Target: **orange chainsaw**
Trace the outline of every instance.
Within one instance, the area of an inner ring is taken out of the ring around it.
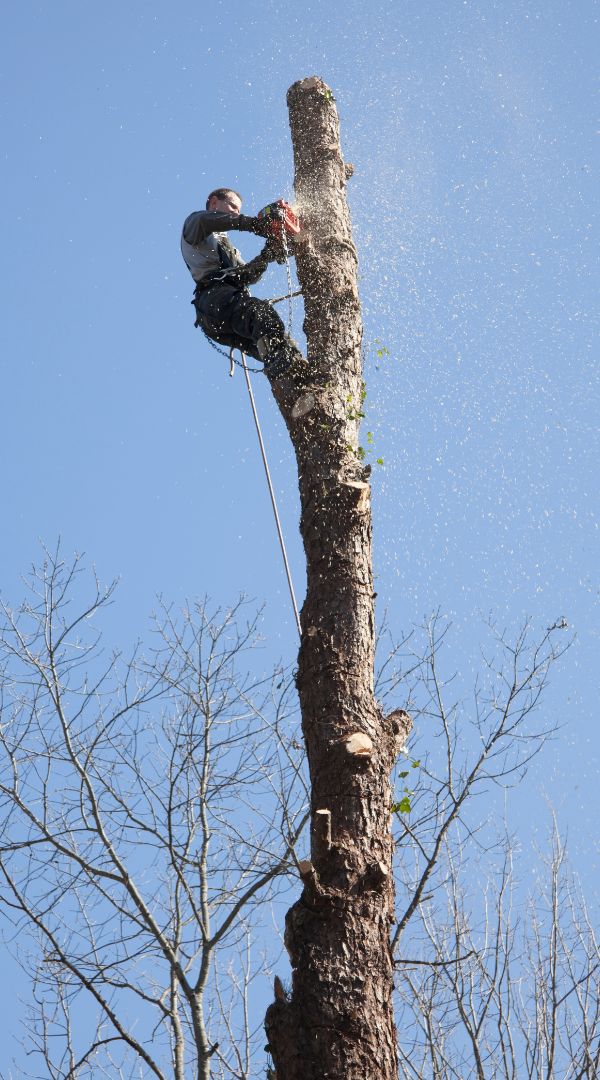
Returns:
[[[283,198],[269,204],[258,212],[257,216],[258,220],[267,220],[270,226],[269,231],[273,239],[282,240],[284,235],[288,239],[292,239],[300,233],[300,224],[297,216],[290,205]]]

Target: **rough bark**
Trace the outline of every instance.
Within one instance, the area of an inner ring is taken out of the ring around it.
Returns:
[[[357,281],[357,262],[346,198],[346,181],[351,172],[341,155],[338,117],[332,93],[319,78],[310,78],[294,84],[287,93],[295,164],[295,190],[305,236],[295,256],[304,298],[309,361],[322,383],[311,390],[315,402],[310,411],[298,417],[299,390],[292,380],[273,383],[273,391],[288,427],[297,456],[302,513],[300,526],[307,560],[307,592],[301,615],[302,633],[297,680],[312,789],[311,856],[301,864],[302,894],[287,914],[285,938],[292,968],[291,995],[278,995],[266,1014],[266,1030],[278,1080],[397,1080],[397,1058],[392,1002],[393,972],[388,938],[394,903],[393,890],[389,776],[397,750],[393,729],[378,709],[373,690],[374,646],[374,600],[372,576],[370,485],[356,452],[362,387],[361,320]]]

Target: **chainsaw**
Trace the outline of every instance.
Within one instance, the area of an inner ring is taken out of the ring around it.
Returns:
[[[300,233],[300,221],[290,205],[283,198],[269,204],[259,211],[257,215],[258,219],[269,221],[269,233],[274,239],[282,240],[285,234],[285,239],[292,239]]]

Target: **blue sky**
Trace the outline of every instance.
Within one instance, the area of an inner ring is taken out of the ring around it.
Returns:
[[[368,429],[385,466],[374,468],[375,569],[380,606],[399,633],[438,607],[452,620],[452,661],[467,689],[473,678],[487,616],[515,629],[528,614],[542,627],[563,615],[578,635],[545,701],[567,726],[515,796],[518,811],[541,823],[549,796],[572,835],[572,856],[591,888],[597,886],[598,512],[598,127],[595,110],[598,4],[515,0],[358,3],[223,2],[35,3],[25,1],[4,14],[0,88],[3,133],[2,262],[4,313],[1,325],[3,513],[0,586],[4,599],[20,599],[20,575],[39,554],[38,540],[85,552],[103,579],[122,578],[106,635],[122,646],[144,634],[157,592],[177,602],[206,593],[225,603],[243,590],[265,604],[263,661],[294,660],[295,631],[245,390],[193,327],[190,280],[178,250],[182,220],[216,184],[230,184],[244,193],[246,213],[294,190],[285,91],[295,79],[317,73],[330,84],[338,101],[346,159],[356,166],[349,193],[359,254],[365,327]],[[264,379],[254,381],[298,592],[302,594],[303,568],[293,456]],[[256,290],[267,297],[285,291],[285,273],[274,267]],[[257,240],[245,235],[239,243],[247,257],[257,251]],[[294,330],[301,342],[302,312],[296,304]]]

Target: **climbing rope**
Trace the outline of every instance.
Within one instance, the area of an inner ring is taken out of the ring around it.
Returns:
[[[301,638],[301,624],[285,543],[269,468],[268,461],[250,378],[245,354],[241,352],[242,361],[240,366],[243,367],[254,420],[264,467],[279,540],[291,599],[296,623],[299,635]]]
[[[263,368],[258,369],[249,367],[246,361],[246,355],[242,350],[231,347],[228,352],[215,343],[201,327],[210,346],[229,360],[229,375],[233,377],[236,365],[243,368],[264,468],[288,585],[296,624],[299,635],[301,637],[301,623],[281,524],[264,442],[249,373],[265,373]],[[282,240],[285,256],[288,290],[287,294],[267,301],[274,304],[288,300],[288,323],[286,332],[290,337],[293,323],[293,298],[301,293],[301,290],[293,291],[289,252],[285,230],[283,230]],[[234,357],[235,350],[241,353],[241,362]]]

